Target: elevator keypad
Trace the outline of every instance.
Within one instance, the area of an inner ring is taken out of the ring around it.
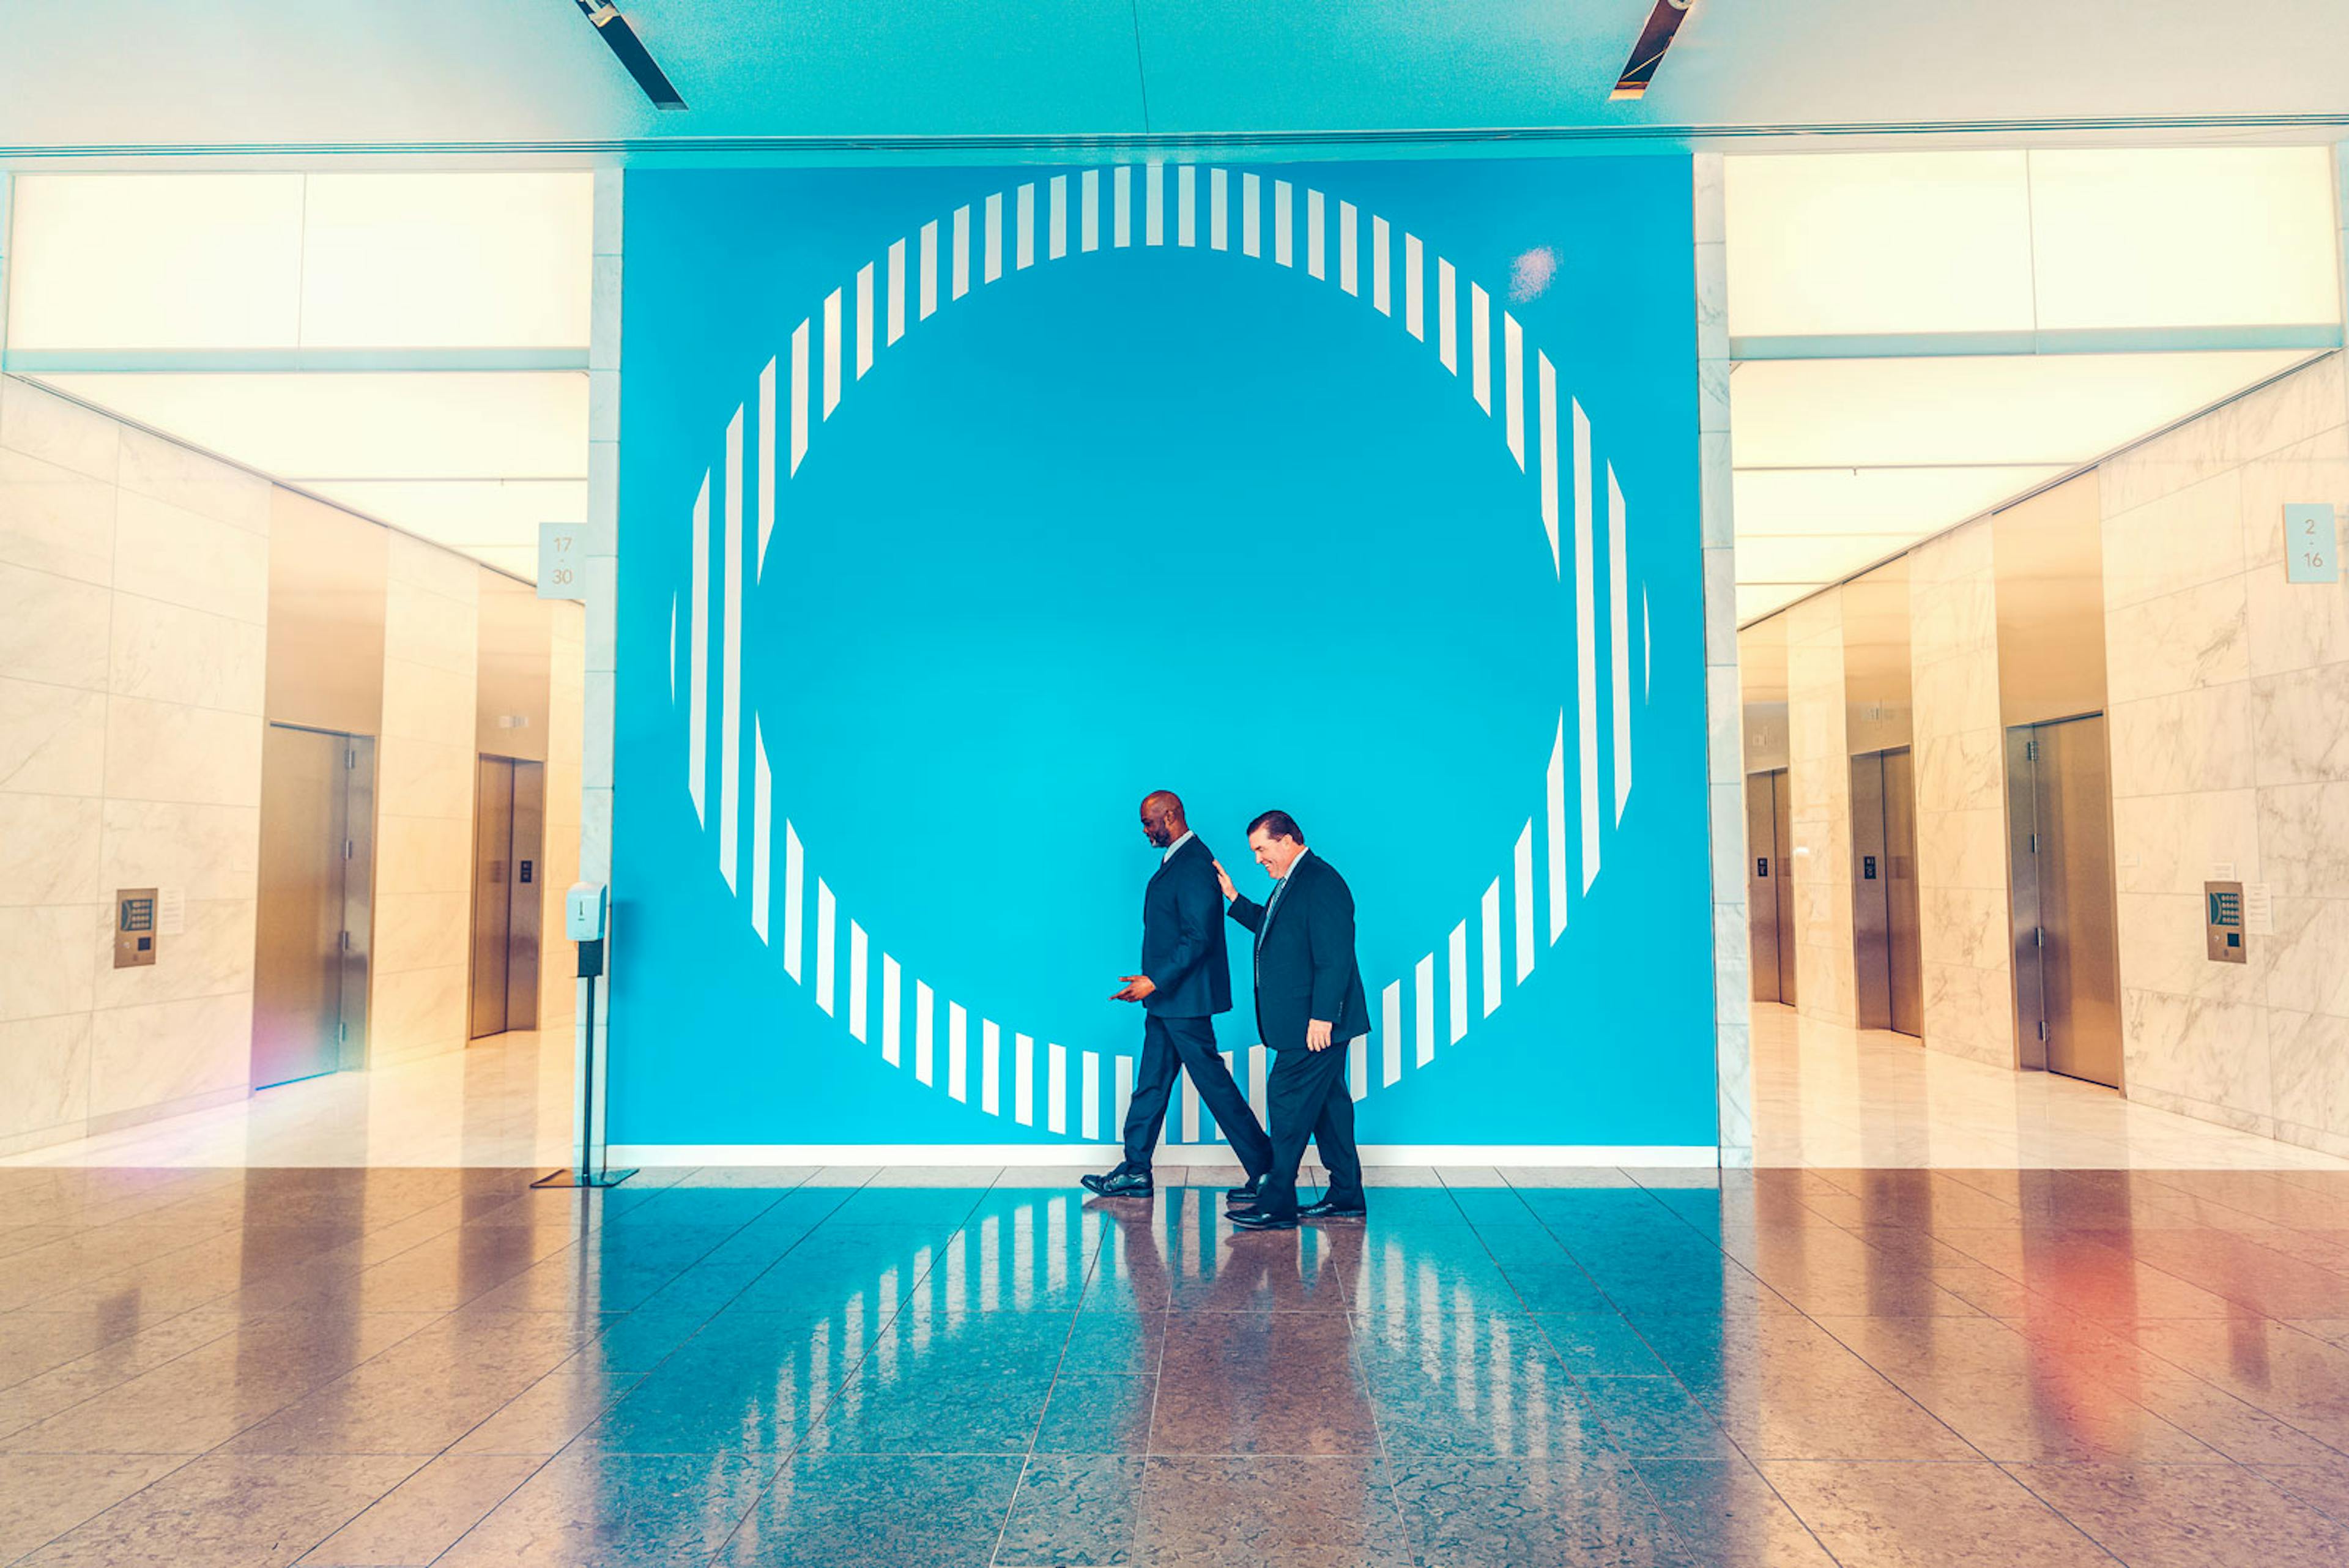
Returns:
[[[148,888],[117,890],[113,967],[119,968],[153,965],[157,955],[157,888]]]

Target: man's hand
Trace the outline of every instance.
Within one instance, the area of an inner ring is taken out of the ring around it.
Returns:
[[[1332,1044],[1333,1022],[1309,1019],[1306,1037],[1306,1043],[1309,1050],[1319,1053],[1330,1047]]]
[[[1237,896],[1236,887],[1218,860],[1213,863],[1223,898],[1228,902],[1235,900]]]
[[[1126,982],[1122,990],[1112,993],[1111,1000],[1139,1002],[1153,995],[1156,989],[1154,981],[1146,975],[1128,975],[1120,978]]]

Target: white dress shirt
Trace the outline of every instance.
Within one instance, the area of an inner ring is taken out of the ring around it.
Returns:
[[[1162,855],[1162,865],[1170,860],[1173,855],[1195,836],[1194,831],[1186,830],[1182,836],[1167,846]]]

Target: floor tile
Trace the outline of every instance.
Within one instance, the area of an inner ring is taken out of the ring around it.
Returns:
[[[1675,1562],[1676,1541],[1644,1489],[1626,1474],[1596,1475],[1579,1467],[1536,1459],[1413,1457],[1392,1460],[1391,1472],[1414,1562],[1475,1568],[1513,1563],[1604,1563],[1627,1568]]]
[[[0,1454],[0,1563],[11,1563],[81,1524],[191,1460],[182,1455]]]
[[[449,1455],[435,1459],[298,1560],[304,1568],[393,1568],[432,1562],[523,1484],[545,1461],[541,1455]]]
[[[1155,1377],[1062,1371],[1053,1382],[1033,1444],[1036,1452],[1047,1454],[1147,1454],[1158,1384]]]
[[[1028,1460],[994,1563],[996,1568],[1084,1568],[1130,1563],[1137,1526],[1146,1459],[1116,1454],[1039,1454]]]
[[[1023,1468],[1020,1459],[965,1456],[855,1456],[799,1459],[784,1467],[717,1562],[748,1568],[862,1568],[877,1563],[909,1568],[985,1563],[999,1538]]]
[[[1350,1321],[1341,1314],[1267,1312],[1256,1314],[1171,1314],[1150,1442],[1153,1453],[1236,1455],[1371,1455],[1379,1452],[1379,1436],[1366,1390],[1350,1355]]]
[[[1833,1568],[1834,1559],[1757,1470],[1742,1457],[1721,1459],[1640,1459],[1637,1469],[1671,1528],[1682,1561],[1712,1568]]]
[[[574,1452],[548,1461],[437,1560],[440,1568],[603,1568],[704,1561],[722,1544],[759,1499],[774,1465],[737,1455],[642,1456]]]
[[[1775,1461],[1758,1466],[1763,1475],[1843,1568],[1982,1568],[1987,1564],[2029,1564],[2031,1568],[2111,1567],[2112,1558],[2005,1471],[1986,1462],[1940,1463]]]
[[[2020,1481],[2131,1568],[2220,1568],[2253,1563],[2264,1568],[2329,1568],[2349,1562],[2349,1528],[2286,1490],[2262,1483],[2233,1465],[2149,1465],[2129,1466],[2048,1464],[2007,1467]]]
[[[285,1455],[260,1457],[208,1456],[184,1465],[32,1553],[25,1562],[47,1568],[127,1568],[132,1564],[169,1563],[181,1568],[278,1568],[294,1563],[409,1477],[425,1462],[422,1457]]]
[[[1131,1561],[1145,1568],[1407,1568],[1414,1559],[1385,1462],[1372,1458],[1247,1459],[1157,1457],[1148,1460]]]

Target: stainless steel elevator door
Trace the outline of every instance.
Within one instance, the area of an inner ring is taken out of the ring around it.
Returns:
[[[349,941],[351,905],[366,889],[365,869],[353,870],[357,850],[367,839],[367,793],[353,787],[363,742],[345,735],[272,724],[265,729],[257,892],[251,1083],[258,1089],[335,1071],[347,1064],[347,1002],[353,1002],[349,971],[359,963],[358,997],[364,998],[365,944]]]
[[[1916,864],[1916,809],[1913,753],[1906,747],[1882,753],[1888,953],[1890,985],[1890,1030],[1922,1039],[1920,923],[1920,902]]]
[[[2105,718],[2093,716],[2016,728],[2009,732],[2011,829],[2013,844],[2017,1017],[2024,1040],[2025,1063],[2118,1089],[2123,1078],[2115,888],[2111,846],[2109,772]]]
[[[1774,834],[1779,870],[1775,877],[1775,919],[1780,937],[1778,944],[1778,969],[1780,1001],[1789,1007],[1798,1004],[1794,883],[1790,873],[1793,850],[1790,778],[1787,770],[1778,770],[1770,774],[1774,794]]]
[[[543,813],[543,769],[538,763],[485,756],[478,758],[475,864],[472,903],[470,1033],[472,1038],[536,1027],[540,969],[541,839]]]
[[[472,895],[471,1035],[475,1038],[503,1033],[509,1027],[509,946],[514,763],[504,758],[482,757],[478,760],[475,857]]]
[[[1851,883],[1857,1027],[1868,1030],[1888,1030],[1891,1023],[1891,984],[1889,945],[1888,860],[1885,841],[1885,771],[1882,753],[1868,753],[1850,759]]]
[[[1781,934],[1777,919],[1776,886],[1785,873],[1777,857],[1774,775],[1759,774],[1746,777],[1746,805],[1752,996],[1757,1002],[1778,1002]]]

